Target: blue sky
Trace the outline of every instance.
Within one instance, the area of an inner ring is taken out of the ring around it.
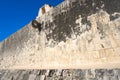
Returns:
[[[0,41],[2,41],[6,38],[13,34],[17,31],[24,27],[27,24],[32,20],[35,19],[38,13],[39,8],[43,6],[46,3],[50,4],[54,6],[55,6],[62,2],[64,0],[0,0]]]

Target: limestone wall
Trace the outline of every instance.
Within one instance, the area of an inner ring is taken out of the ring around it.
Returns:
[[[115,70],[109,69],[87,69],[83,70],[79,69],[75,70],[72,69],[68,70],[70,69],[66,70],[62,70],[58,69],[60,70],[1,70],[0,73],[0,79],[3,80],[120,80],[120,70],[118,69],[113,69]]]
[[[51,10],[38,19],[39,22],[43,22],[42,29],[42,30],[39,35],[38,33],[39,32],[31,27],[31,23],[29,24],[25,27],[11,36],[0,44],[0,52],[1,56],[4,56],[0,58],[1,63],[0,68],[18,68],[28,69],[38,68],[36,69],[42,68],[40,69],[49,68],[120,68],[120,15],[120,0],[68,0],[64,0],[66,1]]]

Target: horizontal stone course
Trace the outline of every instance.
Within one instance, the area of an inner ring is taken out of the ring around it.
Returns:
[[[84,69],[86,70],[78,69],[62,69],[62,72],[61,70],[49,70],[50,71],[49,73],[47,72],[48,70],[44,70],[45,71],[41,70],[16,70],[18,71],[14,70],[4,70],[0,71],[0,80],[120,80],[120,69]],[[45,73],[43,74],[38,74],[38,72]],[[61,71],[60,72],[61,75],[57,74],[59,72],[57,71]],[[16,78],[16,76],[18,76],[19,74],[19,77]],[[49,75],[46,75],[46,73],[49,74]],[[51,73],[53,75],[50,75]]]

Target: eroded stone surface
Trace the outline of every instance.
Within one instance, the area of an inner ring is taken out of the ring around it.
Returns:
[[[21,30],[16,33],[1,43],[0,44],[0,52],[2,56],[0,59],[0,68],[4,68],[2,69],[9,68],[21,68],[31,68],[83,68],[120,68],[120,15],[120,0],[111,0],[113,1],[105,0],[65,0],[65,2],[54,8],[47,13],[37,19],[39,21],[43,23],[42,28],[43,28],[40,34],[38,34],[38,31],[32,28],[30,23],[29,24]]]
[[[83,70],[79,69],[75,70],[72,69],[68,70],[70,69],[66,70],[65,69],[63,70],[49,70],[49,72],[47,76],[46,74],[48,70],[43,70],[45,71],[41,70],[4,70],[0,71],[0,79],[3,80],[120,80],[120,70],[118,69],[89,69]],[[60,76],[58,73],[57,75],[58,71],[60,71]],[[20,75],[19,76],[19,77],[16,76]],[[42,73],[44,74],[41,74]]]

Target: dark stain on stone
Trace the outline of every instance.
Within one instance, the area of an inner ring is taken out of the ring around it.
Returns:
[[[54,75],[55,71],[56,70],[50,70],[49,75],[51,77]]]
[[[104,6],[102,9],[106,11],[110,16],[110,20],[114,20],[118,18],[118,15],[114,16],[111,15],[115,12],[120,12],[120,0],[110,0],[112,1],[109,0],[94,0],[95,2],[96,4],[96,2],[99,3],[101,1],[103,1],[101,2],[105,5]]]
[[[101,0],[103,1],[105,6],[104,9],[106,11],[111,15],[112,14],[115,12],[120,12],[120,0],[110,0],[112,1],[108,0]]]
[[[26,80],[28,80],[29,76],[29,74],[27,73],[23,75],[23,79]]]
[[[107,76],[114,76],[114,72],[111,68],[111,70],[107,70]]]
[[[86,0],[82,1],[80,0],[76,0],[76,1],[71,3],[70,6],[70,10],[66,12],[63,12],[55,16],[54,17],[54,21],[51,23],[45,25],[45,29],[49,31],[48,32],[51,30],[52,30],[52,33],[45,33],[47,34],[47,39],[49,39],[47,40],[52,39],[57,42],[64,41],[66,41],[66,37],[71,38],[71,36],[73,33],[74,32],[72,31],[76,32],[75,36],[76,35],[77,36],[85,32],[85,31],[89,31],[91,29],[91,25],[90,21],[87,20],[87,17],[91,15],[97,13],[95,12],[99,12],[99,10],[103,9],[105,11],[109,14],[112,15],[115,12],[120,12],[120,0],[110,0],[112,1],[108,0]],[[90,26],[83,31],[80,31],[81,27],[82,29],[81,25],[80,28],[76,28],[78,24],[75,23],[77,17],[78,19],[80,14],[82,18],[82,24],[87,24],[87,26]],[[101,38],[102,40],[105,36],[105,35],[102,29],[100,29],[101,27],[105,27],[103,26],[99,26],[99,28],[101,34]],[[54,29],[52,28],[55,24],[56,27]],[[52,35],[56,34],[56,36],[54,36]],[[73,30],[74,31],[70,30],[73,29]],[[113,16],[109,16],[111,17]],[[72,26],[69,26],[70,25]],[[64,33],[61,33],[62,32]]]
[[[104,46],[105,45],[101,44],[101,47],[104,48]]]
[[[79,74],[80,80],[85,80],[85,75],[86,71],[84,70],[78,70],[81,72]]]
[[[92,70],[88,70],[88,75],[93,76],[93,75],[91,71]]]
[[[0,79],[3,80],[8,80],[6,79],[13,80],[11,79],[16,80],[28,80],[30,76],[34,74],[35,76],[36,74],[36,78],[32,80],[38,80],[42,77],[40,76],[44,76],[45,77],[44,80],[106,80],[104,79],[109,80],[120,80],[120,71],[119,67],[118,69],[114,69],[114,68],[112,69],[93,69],[95,70],[87,69],[75,69],[71,70],[73,69],[65,70],[64,68],[64,73],[63,71],[62,76],[58,75],[52,75],[51,77],[47,75],[44,74],[38,75],[37,76],[38,72],[34,72],[33,74],[33,70],[1,70],[0,73]],[[65,73],[69,71],[70,71],[72,75],[68,76],[69,73]],[[55,70],[54,74],[56,74],[58,70],[53,69],[54,72]],[[43,71],[41,70],[36,70],[39,71]],[[46,72],[48,71],[46,70],[45,70]]]
[[[120,17],[120,15],[118,14],[117,14],[114,16],[111,15],[110,17],[110,21],[112,21]]]
[[[118,31],[120,31],[120,26],[118,26]]]
[[[88,40],[88,43],[91,43],[93,39],[89,39],[91,40]]]
[[[103,28],[105,26],[103,25],[99,22],[97,22],[97,28],[100,35],[100,39],[106,38],[105,37],[106,35]]]
[[[46,71],[47,70],[41,70],[39,73],[39,75],[45,75]]]
[[[95,74],[96,78],[103,80],[103,76],[106,74],[106,70],[98,69],[100,70],[95,70],[96,74],[96,76]]]

